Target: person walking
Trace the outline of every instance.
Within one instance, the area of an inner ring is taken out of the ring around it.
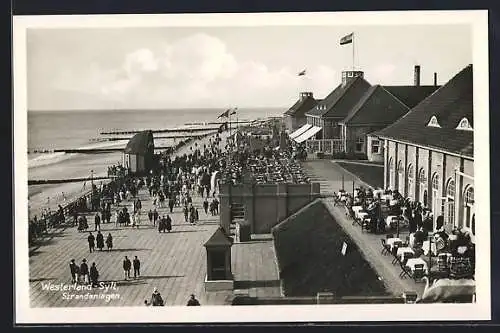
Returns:
[[[185,205],[183,211],[184,216],[185,220],[185,222],[188,222],[189,212],[188,207],[189,206]]]
[[[175,202],[172,196],[171,195],[168,202],[169,210],[170,208],[170,213],[173,213],[173,210]]]
[[[89,273],[91,283],[93,287],[99,286],[98,285],[98,281],[99,273],[96,266],[95,262],[93,262],[90,268],[90,275]]]
[[[207,214],[208,216],[208,211],[209,203],[206,197],[203,202],[203,207],[206,215]]]
[[[95,231],[100,231],[101,218],[99,214],[100,213],[96,213],[95,218]]]
[[[85,259],[84,257],[80,266],[79,273],[82,278],[83,276],[83,282],[87,284],[89,283],[89,269]]]
[[[150,209],[148,213],[148,218],[150,223],[154,222],[153,221],[153,213],[151,209]]]
[[[194,221],[195,223],[199,221],[199,215],[198,208],[195,208],[194,213]]]
[[[107,237],[106,242],[107,250],[110,251],[112,250],[113,246],[113,239],[111,233],[109,233]]]
[[[71,259],[69,266],[70,266],[70,271],[72,279],[72,283],[74,283],[78,282],[79,276],[79,268],[77,264],[76,266],[75,259]]]
[[[156,226],[156,223],[159,217],[159,215],[156,209],[157,208],[154,208],[153,213],[153,225]]]
[[[169,215],[167,213],[167,216],[165,222],[165,227],[168,233],[169,232],[172,230],[172,221]]]
[[[134,278],[140,277],[140,261],[136,255],[133,261],[134,274]]]
[[[191,296],[187,303],[187,306],[200,306],[200,304],[198,300],[196,299],[194,294],[191,294]]]
[[[87,239],[88,240],[89,248],[89,252],[92,253],[94,251],[95,247],[95,238],[91,232],[89,232],[89,235]]]
[[[96,237],[97,248],[101,251],[103,250],[104,246],[104,238],[100,231],[98,231]]]
[[[125,280],[128,280],[126,279],[130,278],[131,262],[126,255],[125,258],[123,262],[123,267]]]

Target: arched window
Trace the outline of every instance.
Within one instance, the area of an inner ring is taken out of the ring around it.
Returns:
[[[398,175],[398,182],[397,187],[398,190],[401,195],[404,195],[405,184],[404,167],[402,162],[401,159],[398,163],[397,169]]]
[[[414,173],[413,166],[411,163],[408,167],[408,178],[413,179],[414,179]]]
[[[438,121],[436,116],[432,116],[427,125],[429,127],[436,127],[440,128],[441,127]]]
[[[436,173],[435,173],[432,178],[432,189],[437,190],[439,189],[439,175]]]
[[[466,189],[464,197],[465,197],[465,204],[468,205],[473,205],[474,203],[474,190],[472,186],[471,186]]]
[[[404,170],[402,161],[400,161],[399,160],[397,170],[399,174],[404,173]]]
[[[452,179],[451,178],[448,182],[447,189],[446,193],[448,198],[454,200],[455,196],[455,181]]]
[[[418,178],[418,182],[421,184],[425,184],[427,180],[425,175],[425,171],[422,167],[419,171]]]
[[[389,170],[392,171],[394,170],[394,162],[392,156],[389,160]]]
[[[456,128],[456,129],[463,130],[467,130],[472,131],[473,129],[469,122],[467,118],[463,117]]]

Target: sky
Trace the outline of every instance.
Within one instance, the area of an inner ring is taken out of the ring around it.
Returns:
[[[351,70],[353,65],[353,44],[339,45],[340,38],[354,31],[355,69],[364,71],[366,80],[372,84],[393,85],[413,85],[413,69],[416,64],[421,65],[421,85],[433,85],[433,73],[438,72],[438,84],[443,84],[472,62],[472,41],[470,25],[413,25],[409,26],[275,26],[231,27],[86,28],[29,29],[27,33],[28,110],[143,109],[254,107],[289,107],[298,99],[300,91],[313,91],[314,97],[323,98],[341,82],[341,70]],[[306,68],[305,77],[296,74]]]

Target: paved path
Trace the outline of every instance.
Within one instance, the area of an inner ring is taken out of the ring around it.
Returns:
[[[337,221],[355,242],[367,260],[382,279],[388,290],[394,295],[399,296],[406,291],[415,291],[420,297],[424,289],[424,283],[417,283],[408,278],[402,279],[398,276],[401,272],[401,268],[397,265],[392,264],[392,256],[385,256],[380,253],[382,248],[380,239],[385,235],[377,235],[362,231],[358,225],[352,225],[352,220],[346,218],[344,208],[337,206],[335,208],[331,199],[323,199],[331,213]],[[342,174],[344,174],[344,179],[345,183],[350,184],[345,186],[346,191],[352,191],[352,182],[354,181],[356,188],[363,183],[359,179],[354,179],[354,175],[348,173],[342,168],[327,160],[317,160],[303,163],[305,171],[313,180],[320,183],[321,191],[323,193],[337,192],[342,186]],[[403,239],[409,234],[405,230],[399,237]]]
[[[174,208],[174,213],[170,215],[173,221],[173,229],[171,233],[159,233],[156,228],[149,223],[147,213],[153,204],[144,188],[139,194],[143,206],[140,228],[116,227],[114,223],[101,225],[101,231],[106,239],[108,232],[113,235],[114,250],[89,253],[87,239],[88,233],[79,233],[75,227],[57,228],[36,248],[30,249],[29,266],[30,291],[31,307],[90,306],[141,306],[150,296],[155,286],[162,293],[167,305],[185,305],[191,293],[195,294],[202,304],[224,304],[230,292],[204,292],[204,281],[206,273],[206,252],[203,245],[217,229],[219,217],[205,214],[201,207],[202,199],[197,196],[193,196],[193,204],[199,209],[200,221],[196,226],[185,223],[181,208]],[[100,281],[109,282],[116,282],[117,290],[72,291],[71,294],[108,294],[119,295],[119,299],[113,299],[108,302],[104,299],[78,300],[65,300],[61,291],[42,290],[48,283],[59,284],[70,284],[69,261],[74,258],[79,265],[84,257],[90,263],[95,262],[100,273]],[[132,260],[136,255],[141,261],[141,278],[124,281],[122,262],[126,255]],[[190,144],[180,149],[179,154],[189,151]],[[94,227],[93,216],[88,216],[90,229]],[[167,213],[167,207],[159,210],[160,216]],[[201,146],[209,140],[206,138],[196,143]],[[132,202],[125,203],[130,207]],[[228,135],[224,133],[223,140]]]

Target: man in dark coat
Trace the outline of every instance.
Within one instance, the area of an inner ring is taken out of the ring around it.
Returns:
[[[173,213],[173,209],[174,207],[175,201],[172,196],[169,199],[168,203],[170,211],[170,213]]]
[[[153,222],[154,226],[156,226],[156,222],[158,219],[159,215],[156,209],[157,208],[154,208],[153,213]]]
[[[191,294],[191,296],[189,300],[188,301],[187,306],[200,306],[200,304],[198,300],[196,299],[194,294]]]
[[[123,267],[125,280],[128,280],[126,279],[130,278],[130,274],[131,266],[132,266],[131,262],[126,255],[125,258],[123,262]]]
[[[133,261],[134,274],[134,278],[140,277],[140,261],[136,255]]]
[[[153,213],[151,209],[150,209],[148,213],[148,218],[150,223],[154,222],[153,221]]]
[[[88,241],[90,254],[91,253],[94,251],[95,247],[95,238],[91,232],[89,232]]]
[[[94,287],[98,285],[98,281],[99,273],[96,266],[95,262],[93,262],[90,268],[90,280],[92,284],[93,288]]]
[[[205,200],[203,202],[203,207],[206,215],[207,213],[208,215],[208,211],[209,203],[206,197]]]
[[[98,231],[96,237],[97,247],[101,252],[104,247],[104,238],[100,231]]]
[[[186,204],[183,209],[184,219],[185,217],[185,222],[188,222],[189,210]]]
[[[168,214],[165,220],[165,227],[168,232],[170,232],[172,229],[172,221],[169,215]]]
[[[107,237],[106,242],[107,249],[108,251],[112,250],[113,246],[113,239],[111,233],[109,233]]]
[[[100,226],[101,220],[99,213],[96,213],[95,218],[95,231],[96,231],[100,230]]]
[[[84,278],[84,283],[89,283],[89,270],[88,266],[86,262],[86,259],[84,258],[81,263],[79,271],[80,276],[83,276]]]
[[[70,265],[70,270],[72,279],[72,283],[76,283],[78,280],[79,268],[77,264],[76,266],[75,259],[71,259]]]

